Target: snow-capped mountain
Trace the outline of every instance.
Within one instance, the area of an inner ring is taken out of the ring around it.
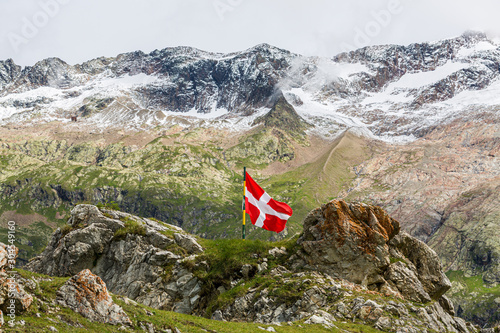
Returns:
[[[199,119],[210,120],[214,126],[232,126],[237,122],[242,126],[252,126],[252,119],[268,110],[270,100],[280,90],[301,116],[316,126],[316,131],[326,135],[338,129],[355,128],[366,134],[392,140],[396,139],[411,140],[435,125],[461,117],[493,116],[500,101],[500,46],[482,33],[467,33],[454,39],[404,46],[392,45],[367,47],[330,58],[306,57],[265,44],[240,52],[228,54],[210,53],[188,47],[167,48],[146,54],[140,51],[118,55],[113,58],[99,58],[72,66],[57,58],[44,59],[33,66],[22,68],[9,59],[0,63],[0,122],[5,123],[24,121],[35,122],[51,120],[69,121],[70,115],[78,115],[84,121],[102,126],[154,126],[176,121],[181,117],[193,122]]]

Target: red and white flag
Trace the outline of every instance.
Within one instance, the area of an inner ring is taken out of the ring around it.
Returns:
[[[246,211],[250,217],[252,224],[267,230],[276,232],[278,233],[284,230],[287,221],[291,216],[293,212],[290,206],[285,203],[274,200],[246,173],[245,202],[245,207]]]

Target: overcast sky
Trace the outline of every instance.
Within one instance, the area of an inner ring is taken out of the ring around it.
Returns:
[[[147,52],[171,46],[187,45],[210,51],[226,52],[243,50],[260,43],[267,43],[305,55],[332,56],[347,49],[376,44],[404,44],[442,39],[457,36],[468,30],[481,30],[493,36],[500,35],[500,0],[309,0],[305,1],[291,0],[64,0],[0,0],[0,60],[11,58],[20,65],[32,65],[43,58],[58,57],[71,64],[78,63],[101,56],[114,56],[120,53],[138,50]]]

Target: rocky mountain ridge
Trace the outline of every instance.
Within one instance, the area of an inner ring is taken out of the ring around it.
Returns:
[[[266,44],[262,44],[241,52],[226,54],[211,53],[187,47],[166,48],[146,54],[140,51],[118,55],[113,58],[97,58],[84,63],[72,66],[57,58],[44,59],[33,66],[21,68],[10,59],[0,62],[0,116],[4,124],[22,121],[39,123],[52,120],[69,121],[69,116],[77,115],[102,128],[124,125],[131,128],[138,128],[177,123],[179,116],[192,125],[208,119],[212,126],[233,128],[237,125],[250,128],[256,113],[260,114],[279,91],[283,91],[288,100],[307,121],[317,126],[316,132],[326,135],[332,130],[336,132],[352,127],[385,140],[395,136],[406,140],[421,136],[421,131],[446,120],[477,112],[470,109],[471,104],[484,104],[487,109],[499,104],[496,99],[478,101],[478,94],[493,96],[497,88],[500,53],[497,45],[482,33],[467,33],[457,38],[430,43],[421,43],[404,46],[389,45],[368,47],[328,59],[301,56]]]

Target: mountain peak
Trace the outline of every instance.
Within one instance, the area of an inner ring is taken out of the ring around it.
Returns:
[[[269,53],[277,52],[280,53],[291,54],[291,52],[287,50],[279,48],[275,46],[266,43],[262,43],[254,46],[244,51],[238,53],[260,52]]]
[[[467,39],[480,41],[483,40],[488,40],[488,37],[485,32],[472,30],[466,30],[460,37]]]
[[[262,124],[266,127],[270,128],[271,127],[278,128],[294,134],[305,135],[304,130],[305,130],[312,126],[306,122],[296,111],[292,105],[287,101],[281,91],[273,97],[271,101],[273,106],[268,113],[258,118],[254,121],[253,125]]]
[[[61,66],[67,67],[71,66],[69,65],[64,61],[61,59],[57,57],[50,57],[48,58],[47,58],[37,62],[33,67],[37,67],[54,66]]]

